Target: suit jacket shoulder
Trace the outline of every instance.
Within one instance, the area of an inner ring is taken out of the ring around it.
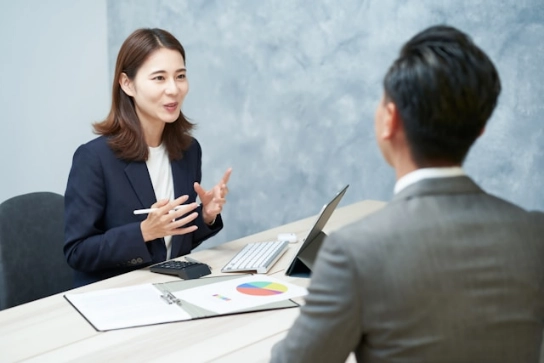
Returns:
[[[544,213],[528,212],[513,204],[486,193],[467,177],[425,180],[410,186],[396,196],[384,208],[329,235],[321,247],[313,272],[306,303],[286,339],[273,348],[273,361],[324,362],[343,361],[352,350],[359,361],[370,362],[398,361],[439,362],[536,362],[539,353],[544,310]]]

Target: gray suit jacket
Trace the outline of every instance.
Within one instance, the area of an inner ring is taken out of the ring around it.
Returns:
[[[544,324],[544,213],[528,213],[515,205],[485,193],[468,177],[425,179],[404,189],[383,209],[330,235],[321,247],[313,273],[306,302],[286,338],[272,349],[272,362],[344,362],[353,350],[359,362],[475,363],[538,362]]]

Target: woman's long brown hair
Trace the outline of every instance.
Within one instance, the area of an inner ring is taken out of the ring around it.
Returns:
[[[131,161],[146,161],[148,156],[148,149],[140,122],[136,113],[133,101],[121,88],[119,82],[122,73],[126,74],[129,79],[133,80],[137,72],[149,55],[158,49],[165,48],[178,51],[186,62],[184,49],[178,40],[170,33],[161,29],[139,29],[134,32],[124,41],[118,54],[112,88],[112,100],[110,112],[104,121],[93,124],[95,133],[108,137],[108,143],[119,159]],[[183,155],[183,151],[189,147],[192,141],[191,131],[195,126],[180,111],[180,116],[175,122],[166,124],[163,132],[162,141],[168,152],[170,160],[180,159]]]

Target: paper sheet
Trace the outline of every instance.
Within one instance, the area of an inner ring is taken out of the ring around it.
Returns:
[[[307,289],[264,275],[252,275],[236,279],[215,283],[184,290],[173,293],[176,297],[203,308],[221,314],[230,313],[275,302],[282,301],[307,294]]]
[[[187,313],[177,304],[168,304],[161,296],[161,292],[151,284],[143,284],[134,286],[102,290],[84,293],[66,294],[66,298],[86,317],[97,330],[107,330],[185,320],[190,320],[191,316]]]

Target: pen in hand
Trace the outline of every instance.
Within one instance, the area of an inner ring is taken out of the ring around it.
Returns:
[[[137,215],[144,214],[148,214],[152,212],[157,210],[159,208],[150,208],[148,209],[141,209],[135,210],[134,209],[133,214]],[[171,210],[174,211],[175,211],[183,207],[183,205],[181,205],[176,207],[175,207]]]

